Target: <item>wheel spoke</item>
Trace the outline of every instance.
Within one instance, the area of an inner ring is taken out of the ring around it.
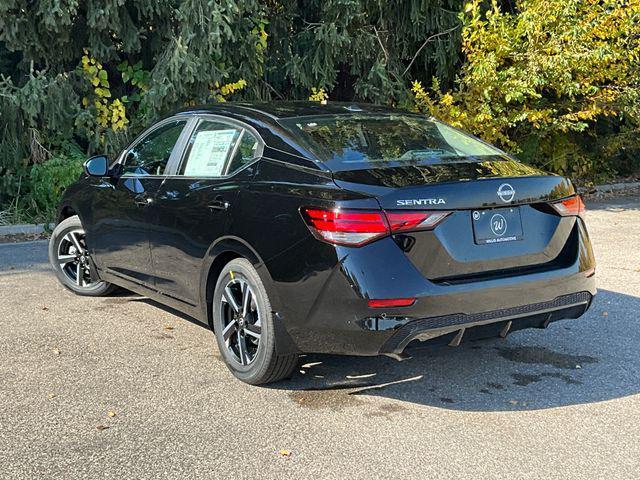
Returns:
[[[244,283],[243,284],[243,288],[244,288],[243,292],[242,309],[242,316],[246,318],[248,312],[250,307],[251,299],[251,291],[248,284]]]
[[[77,256],[69,254],[65,254],[63,255],[59,255],[58,257],[58,261],[61,266],[64,266],[71,262],[75,261]]]
[[[235,321],[231,321],[223,330],[222,332],[223,338],[224,339],[226,343],[228,343],[231,337],[237,330],[237,324]]]
[[[83,282],[82,279],[83,277],[82,266],[80,262],[79,261],[76,267],[76,282],[78,286],[83,286]]]
[[[251,324],[247,324],[245,327],[245,333],[257,339],[260,339],[261,335],[261,328],[259,325]]]
[[[223,300],[227,302],[236,313],[239,313],[240,310],[238,305],[234,297],[233,298],[233,293],[230,289],[229,286],[226,286],[223,295]]]
[[[70,231],[68,235],[71,239],[71,241],[79,252],[83,252],[85,250],[80,243],[78,237],[76,236],[76,232],[72,231],[71,233]]]
[[[247,348],[245,340],[240,331],[237,332],[238,346],[238,352],[241,365],[246,365],[247,361]]]

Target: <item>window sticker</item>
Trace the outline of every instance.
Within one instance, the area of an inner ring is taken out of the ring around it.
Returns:
[[[233,143],[238,130],[233,129],[222,130],[204,131],[197,132],[188,158],[184,173],[185,176],[221,176],[224,164]]]

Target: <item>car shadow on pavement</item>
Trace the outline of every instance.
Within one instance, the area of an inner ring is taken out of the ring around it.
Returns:
[[[272,388],[289,389],[291,398],[302,406],[310,408],[346,408],[361,401],[363,396],[376,396],[419,404],[458,410],[479,411],[531,410],[598,402],[640,393],[640,357],[637,352],[640,344],[640,327],[637,316],[640,311],[640,298],[601,289],[588,313],[580,319],[562,321],[552,324],[545,330],[538,329],[515,332],[504,339],[493,339],[464,343],[457,347],[410,346],[408,352],[413,358],[400,362],[384,357],[348,357],[332,355],[306,355],[302,357],[298,372],[289,380],[275,384]]]

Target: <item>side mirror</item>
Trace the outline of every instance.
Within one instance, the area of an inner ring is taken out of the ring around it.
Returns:
[[[87,175],[91,176],[100,177],[105,177],[108,173],[108,160],[106,156],[102,155],[98,155],[90,158],[84,163],[84,170]]]

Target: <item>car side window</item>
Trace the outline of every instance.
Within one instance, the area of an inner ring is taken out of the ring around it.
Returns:
[[[174,148],[183,129],[186,124],[186,120],[176,120],[163,125],[151,132],[128,151],[124,161],[123,175],[163,175]]]
[[[204,120],[200,123],[190,138],[180,170],[180,175],[202,177],[218,177],[236,171],[254,158],[258,143],[254,135],[241,127],[217,121]],[[230,159],[229,168],[227,165]]]
[[[245,128],[242,133],[238,146],[228,168],[228,173],[230,174],[238,170],[255,159],[257,155],[257,151],[259,143],[256,137]]]

